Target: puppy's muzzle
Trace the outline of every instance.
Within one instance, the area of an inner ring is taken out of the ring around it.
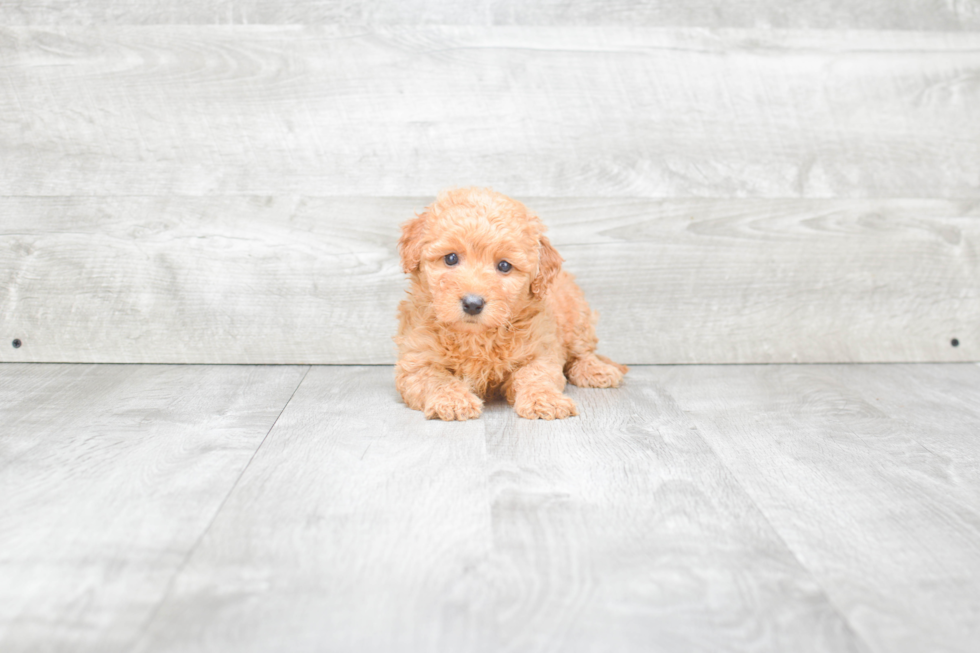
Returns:
[[[464,312],[469,315],[476,315],[481,312],[485,304],[484,298],[473,294],[466,294],[461,301],[462,307]]]

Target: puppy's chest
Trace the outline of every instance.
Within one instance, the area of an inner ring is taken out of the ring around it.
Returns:
[[[490,343],[476,341],[456,340],[448,344],[446,352],[446,363],[456,376],[465,379],[481,394],[489,393],[501,387],[514,371],[528,362],[529,355],[526,348],[512,342]]]

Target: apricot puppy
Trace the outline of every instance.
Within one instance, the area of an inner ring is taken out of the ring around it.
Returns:
[[[521,203],[489,189],[470,188],[445,191],[424,212],[403,225],[399,248],[403,268],[412,281],[408,296],[399,306],[397,388],[408,407],[422,411],[429,419],[466,420],[480,416],[484,399],[501,394],[522,418],[559,419],[578,414],[575,403],[562,393],[567,379],[576,386],[601,388],[619,386],[628,368],[596,354],[595,314],[571,275],[561,270],[562,259],[543,234],[547,227]]]

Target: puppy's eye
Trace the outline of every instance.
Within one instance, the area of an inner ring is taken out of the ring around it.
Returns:
[[[444,260],[447,266],[454,266],[458,264],[459,260],[458,256],[455,252],[445,255]]]
[[[501,260],[497,265],[497,268],[500,272],[505,273],[509,272],[512,268],[512,264],[505,260]]]

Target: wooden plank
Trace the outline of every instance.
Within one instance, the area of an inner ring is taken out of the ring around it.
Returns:
[[[860,28],[867,29],[954,30],[980,28],[980,10],[972,1],[906,0],[898,4],[885,0],[810,0],[705,0],[683,3],[662,0],[590,0],[586,1],[552,0],[530,3],[515,0],[483,0],[461,3],[456,0],[373,0],[367,3],[336,0],[295,0],[287,4],[270,0],[240,0],[206,3],[184,1],[152,2],[141,0],[47,0],[42,3],[25,0],[7,0],[0,8],[0,23],[15,25],[185,24],[326,24],[485,25],[582,25],[815,28],[822,29]]]
[[[491,185],[511,195],[634,197],[980,197],[980,92],[971,81],[980,75],[980,48],[973,33],[655,29],[606,27],[437,27],[391,28],[240,26],[5,27],[0,32],[4,65],[0,84],[0,195],[142,195],[271,194],[419,196],[453,184]]]
[[[973,251],[980,239],[980,205],[974,202],[777,200],[694,201],[660,202],[584,202],[573,207],[565,204],[555,241],[597,309],[605,316],[599,323],[599,336],[611,358],[646,363],[707,363],[967,361],[980,359],[980,263]],[[541,203],[542,216],[551,208]]]
[[[395,252],[398,224],[425,203],[381,200],[322,200],[311,198],[112,198],[0,199],[0,210],[15,218],[0,226],[0,316],[0,333],[5,334],[0,360],[94,362],[163,362],[188,363],[393,362],[395,350],[391,337],[396,327],[395,308],[405,286]],[[19,350],[9,346],[15,337],[24,344]]]
[[[494,502],[492,508],[495,547],[500,554],[486,572],[497,591],[497,615],[488,631],[499,633],[500,650],[621,651],[865,650],[864,644],[785,545],[662,386],[632,381],[616,391],[569,389],[584,417],[546,425],[520,420],[503,405],[489,415],[487,440]]]
[[[980,506],[980,447],[977,442],[980,426],[980,365],[903,365],[896,368],[875,366],[847,366],[834,369],[832,378],[853,395],[889,416],[918,446],[910,448],[906,464],[917,472],[937,476],[946,493],[962,506]]]
[[[11,653],[22,651],[124,651],[132,643],[166,591],[169,582],[207,526],[305,373],[303,368],[98,366],[30,365],[0,364],[0,650]]]
[[[317,367],[312,369],[185,569],[134,651],[191,650],[312,650],[367,651],[466,650],[468,606],[449,598],[485,557],[491,541],[483,422],[430,422],[398,401],[391,367]]]
[[[397,258],[398,225],[432,198],[288,197],[226,197],[0,198],[0,361],[259,363],[393,363],[395,308],[406,286]],[[915,200],[654,200],[522,198],[551,227],[550,236],[602,318],[599,323],[600,351],[626,363],[710,363],[909,361],[976,361],[980,356],[980,203],[973,201]]]
[[[916,366],[882,366],[856,369],[846,366],[727,367],[649,368],[634,370],[637,381],[660,383],[669,391],[797,556],[801,559],[853,627],[874,651],[973,651],[980,640],[980,509],[980,477],[976,465],[980,449],[975,433],[977,413],[972,413],[974,432],[955,441],[956,452],[969,451],[960,459],[932,448],[939,441],[954,442],[943,433],[957,430],[963,409],[949,399],[941,402],[953,411],[934,410],[911,423],[906,413],[894,414],[890,408],[907,402],[917,408],[923,379],[905,384],[905,378],[919,376]],[[871,376],[893,393],[886,405],[855,391]],[[968,389],[975,397],[980,387],[980,377],[973,368]]]
[[[584,416],[554,424],[518,420],[509,407],[494,403],[480,420],[463,423],[428,422],[396,401],[388,368],[313,368],[182,572],[134,650],[147,652],[215,650],[506,651],[682,650],[823,651],[866,650],[861,642],[663,390],[642,382],[620,391],[572,391]]]

